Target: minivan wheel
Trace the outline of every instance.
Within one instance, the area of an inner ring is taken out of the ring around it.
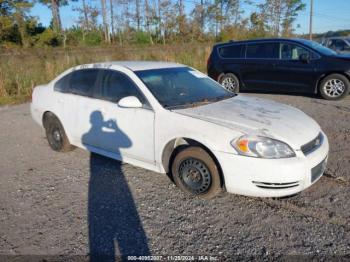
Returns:
[[[227,73],[220,77],[219,82],[227,91],[234,93],[238,93],[239,91],[239,79],[232,73]]]
[[[209,154],[203,149],[199,147],[190,146],[182,150],[175,157],[172,166],[172,174],[175,184],[183,191],[188,194],[206,199],[212,198],[222,191],[221,181],[218,168],[217,168],[216,164]]]
[[[49,144],[51,148],[55,151],[61,152],[65,152],[70,151],[74,149],[74,148],[75,147],[70,144],[63,127],[58,118],[54,115],[50,113],[44,119],[44,125],[46,132],[46,136]]]
[[[324,99],[331,100],[338,100],[343,98],[348,94],[350,89],[350,85],[349,81],[345,76],[338,74],[333,74],[324,78],[321,83],[319,89],[321,95]]]

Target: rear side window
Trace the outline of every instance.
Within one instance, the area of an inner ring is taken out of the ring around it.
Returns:
[[[116,71],[110,70],[103,70],[101,76],[100,87],[95,97],[113,102],[117,102],[121,99],[128,96],[134,96],[138,98],[144,105],[145,101],[144,97],[131,79],[124,74]]]
[[[244,56],[244,49],[245,45],[241,44],[236,44],[234,45],[226,46],[219,48],[219,53],[221,57],[226,58],[243,58]]]
[[[56,91],[63,92],[67,92],[67,91],[69,87],[69,81],[71,74],[68,74],[66,75],[57,81],[54,85],[54,90]]]
[[[257,43],[255,44],[251,44],[247,45],[246,58],[269,59],[278,59],[279,55],[278,53],[279,45],[278,43]]]
[[[85,96],[90,96],[93,88],[94,88],[97,78],[98,72],[100,72],[96,69],[84,69],[82,70],[74,71],[71,75],[69,82],[69,91],[72,93]]]

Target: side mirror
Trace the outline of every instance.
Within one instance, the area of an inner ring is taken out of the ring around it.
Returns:
[[[309,63],[310,59],[309,54],[303,53],[305,54],[301,54],[299,57],[299,60],[303,63]]]
[[[122,107],[123,108],[141,108],[142,106],[142,104],[138,98],[134,96],[128,96],[123,98],[118,102],[118,106]]]

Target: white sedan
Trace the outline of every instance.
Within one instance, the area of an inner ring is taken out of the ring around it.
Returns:
[[[205,198],[211,198],[224,189],[231,193],[261,197],[280,197],[294,194],[305,189],[317,181],[325,170],[329,148],[328,140],[317,123],[303,112],[290,106],[258,98],[231,94],[220,85],[199,71],[181,64],[161,62],[138,62],[110,62],[77,66],[66,71],[49,83],[35,88],[32,96],[31,113],[36,122],[45,128],[48,141],[52,149],[58,151],[68,151],[78,146],[93,152],[157,172],[170,174],[177,186],[187,193]]]

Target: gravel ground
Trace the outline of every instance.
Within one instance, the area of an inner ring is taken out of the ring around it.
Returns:
[[[331,147],[328,167],[324,176],[314,186],[294,197],[283,199],[258,199],[223,193],[213,200],[206,201],[187,197],[174,186],[166,176],[95,155],[79,149],[68,153],[56,153],[49,148],[43,131],[31,120],[28,104],[0,108],[0,120],[1,124],[0,143],[0,255],[8,260],[14,255],[39,255],[50,256],[65,255],[72,260],[77,254],[79,259],[87,260],[95,254],[150,255],[210,255],[222,260],[261,258],[269,259],[284,256],[306,255],[310,258],[328,257],[350,259],[350,121],[350,98],[337,102],[330,102],[316,98],[302,96],[257,94],[258,96],[271,99],[296,106],[317,120],[329,138]]]

